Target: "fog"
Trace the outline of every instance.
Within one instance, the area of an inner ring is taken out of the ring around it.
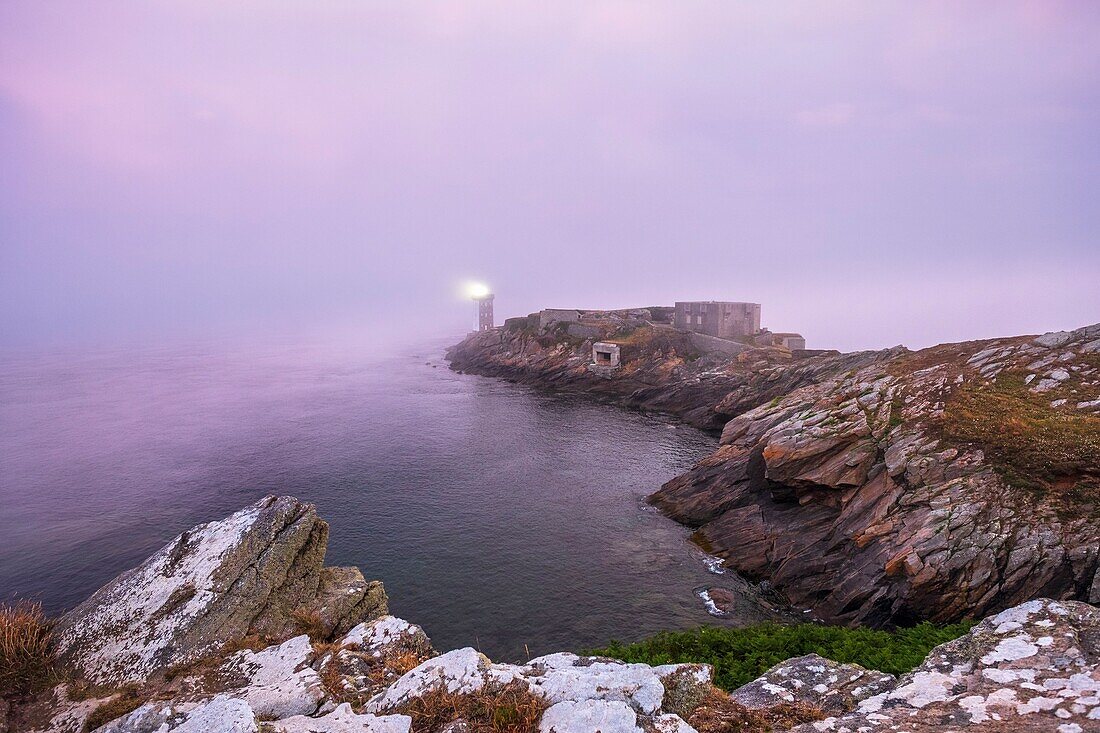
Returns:
[[[461,335],[473,324],[473,305],[459,294],[463,280],[485,281],[496,291],[497,320],[546,307],[619,307],[707,299],[760,301],[765,327],[804,333],[810,347],[867,348],[1048,331],[1100,321],[1100,144],[1100,4],[1086,2],[597,3],[135,2],[104,4],[5,0],[0,15],[0,347],[100,344],[230,335],[349,333],[382,338]]]

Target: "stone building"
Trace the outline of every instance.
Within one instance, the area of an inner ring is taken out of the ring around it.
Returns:
[[[616,344],[603,342],[595,342],[592,348],[592,364],[594,365],[614,368],[620,366],[621,352],[620,346]]]
[[[760,331],[761,305],[756,303],[707,301],[675,302],[674,326],[678,329],[692,331],[724,339],[735,339],[752,336]]]
[[[786,347],[792,351],[806,349],[806,343],[805,339],[801,334],[790,332],[779,332],[772,334],[774,344]]]

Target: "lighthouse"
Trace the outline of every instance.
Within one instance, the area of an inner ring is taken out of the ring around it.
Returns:
[[[494,325],[494,295],[488,286],[479,282],[467,282],[465,286],[466,295],[477,303],[477,332],[493,329]]]
[[[487,294],[476,296],[473,298],[478,304],[478,331],[484,331],[494,328],[494,294],[488,292]]]

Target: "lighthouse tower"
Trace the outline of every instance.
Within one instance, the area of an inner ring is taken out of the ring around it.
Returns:
[[[494,328],[494,294],[490,293],[480,296],[475,296],[474,300],[478,302],[478,331],[484,331]]]

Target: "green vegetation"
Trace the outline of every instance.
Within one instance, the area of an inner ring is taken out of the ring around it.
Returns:
[[[1021,372],[1004,372],[990,385],[965,386],[956,391],[947,402],[943,422],[943,435],[949,442],[978,444],[1007,482],[1020,487],[1054,491],[1053,499],[1064,493],[1069,504],[1096,503],[1100,495],[1100,418],[1075,411],[1052,408],[1049,403],[1054,399],[1051,393],[1031,394]]]
[[[854,629],[805,623],[791,625],[763,624],[740,628],[705,627],[681,632],[663,632],[635,644],[624,645],[613,641],[606,647],[585,653],[653,665],[691,662],[712,664],[715,671],[715,684],[723,689],[732,690],[758,677],[773,665],[790,658],[812,653],[843,663],[852,663],[894,674],[902,674],[915,668],[933,647],[963,635],[973,626],[973,621],[940,626],[925,622],[916,626],[890,632],[868,629]]]

